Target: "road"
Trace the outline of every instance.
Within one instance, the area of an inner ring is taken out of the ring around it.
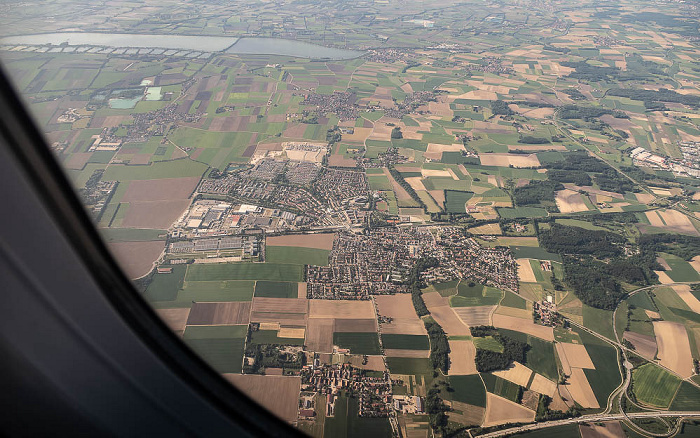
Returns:
[[[662,412],[644,412],[624,414],[600,414],[588,415],[574,418],[537,423],[514,427],[480,435],[473,435],[482,438],[492,438],[506,436],[512,434],[571,424],[589,423],[607,421],[624,420],[628,418],[638,419],[641,418],[667,418],[671,417],[694,418],[700,418],[700,411],[693,411],[677,412],[664,411]]]

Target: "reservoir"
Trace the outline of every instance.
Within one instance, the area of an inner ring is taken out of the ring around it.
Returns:
[[[7,45],[45,45],[49,44],[58,45],[66,43],[71,46],[95,46],[139,48],[154,48],[184,50],[192,50],[208,52],[217,52],[225,50],[236,42],[239,38],[231,37],[199,36],[170,35],[135,34],[64,32],[29,35],[13,36],[0,38],[0,44]]]
[[[243,37],[245,38],[210,36],[133,34],[74,32],[40,34],[0,37],[0,45],[10,46],[17,45],[42,46],[67,44],[68,47],[52,49],[52,51],[74,52],[76,47],[92,46],[97,47],[108,47],[118,49],[112,53],[137,53],[134,49],[164,49],[172,51],[223,52],[244,55],[274,55],[313,59],[322,59],[345,60],[359,57],[364,52],[326,47],[301,41],[271,38]],[[152,54],[162,54],[162,50],[158,53],[154,50]],[[173,55],[166,51],[165,55]]]
[[[316,59],[326,58],[336,60],[352,59],[361,56],[363,52],[351,50],[340,49],[327,47],[300,41],[271,38],[265,38],[248,37],[241,38],[227,50],[227,53],[258,55],[277,55],[303,58]]]

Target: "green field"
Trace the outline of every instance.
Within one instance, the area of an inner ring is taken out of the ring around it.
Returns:
[[[391,372],[390,373],[408,375],[432,375],[433,370],[429,358],[410,358],[386,357],[387,366]]]
[[[303,281],[303,265],[293,264],[267,263],[223,263],[219,264],[196,264],[190,265],[187,271],[186,280],[191,281],[232,280],[255,280],[262,279],[272,281],[283,281],[298,282]]]
[[[328,259],[329,251],[322,249],[283,246],[266,246],[266,261],[269,263],[306,265],[324,266],[328,265]]]
[[[547,212],[545,209],[537,207],[516,207],[514,208],[498,208],[496,209],[500,217],[505,219],[526,218],[540,218],[547,217]]]
[[[667,408],[673,399],[680,384],[680,379],[661,368],[649,363],[648,363],[633,371],[633,384],[632,389],[638,401],[645,404],[663,408]]]
[[[333,338],[333,343],[341,348],[349,348],[352,354],[376,355],[380,354],[380,349],[378,335],[377,333],[366,333],[345,332],[341,333],[334,333]]]
[[[167,231],[154,229],[142,229],[120,228],[98,228],[98,230],[106,242],[140,241],[149,241],[164,240],[166,239]]]
[[[449,383],[454,392],[448,393],[451,399],[457,401],[480,407],[486,407],[486,393],[483,382],[478,374],[473,375],[459,376],[449,376]]]
[[[474,193],[470,192],[454,190],[445,190],[445,197],[446,211],[453,213],[466,213],[466,202],[473,197]]]
[[[673,280],[677,282],[689,282],[700,281],[700,276],[696,270],[687,262],[684,260],[678,259],[666,258],[666,261],[671,268],[671,271],[666,271],[667,275]]]
[[[484,337],[474,337],[473,342],[476,348],[485,350],[489,350],[501,353],[503,352],[503,346],[501,343],[491,336],[486,336]]]
[[[577,438],[581,437],[579,426],[576,424],[572,424],[563,426],[551,427],[542,429],[518,434],[518,438],[559,438],[563,437],[570,438]]]
[[[445,297],[455,295],[457,292],[457,286],[459,282],[458,280],[442,283],[437,283],[432,285],[425,291],[428,292],[431,288],[438,292],[441,296]]]
[[[584,326],[591,330],[595,331],[611,339],[614,339],[614,333],[612,325],[612,311],[610,311],[594,308],[583,304],[582,313]]]
[[[607,231],[609,229],[595,225],[590,222],[582,220],[574,219],[556,219],[555,222],[562,225],[583,228],[589,230],[598,230]]]
[[[369,185],[372,190],[377,190],[390,191],[392,190],[392,186],[389,180],[386,175],[381,174],[373,175],[369,174],[367,177]]]
[[[206,165],[187,159],[182,159],[178,160],[157,162],[148,166],[138,165],[131,166],[125,165],[110,165],[105,172],[102,179],[106,181],[116,181],[145,180],[167,178],[201,177],[207,169]]]
[[[171,274],[161,274],[155,273],[152,278],[144,293],[144,298],[148,301],[171,301],[176,299],[179,290],[182,286],[186,271],[186,265],[174,265]]]
[[[283,298],[297,298],[298,294],[298,283],[288,282],[278,282],[258,280],[255,285],[255,296],[258,297]]]
[[[519,403],[521,394],[521,387],[514,383],[489,373],[480,373],[486,387],[487,391],[507,399],[514,402]]]
[[[521,309],[527,309],[527,304],[526,300],[519,296],[511,292],[504,291],[504,299],[499,303],[503,306]]]
[[[594,392],[599,405],[602,407],[606,406],[609,394],[621,383],[621,378],[616,350],[605,342],[583,330],[576,330],[584,344],[587,351],[595,367],[595,370],[585,369],[584,372]]]
[[[560,255],[554,253],[550,253],[538,246],[534,247],[530,246],[510,246],[515,258],[531,258],[535,259],[544,260],[556,261],[561,262],[562,260]]]
[[[501,334],[522,342],[526,342],[530,347],[526,353],[525,365],[534,371],[552,380],[557,381],[559,377],[557,368],[557,364],[554,351],[554,344],[536,337],[519,332],[500,328],[498,330]]]
[[[283,338],[277,336],[277,330],[258,330],[251,333],[251,344],[266,344],[289,345],[304,345],[304,338]]]
[[[359,407],[357,398],[350,398],[343,392],[335,402],[335,415],[332,417],[326,417],[323,436],[329,438],[379,438],[390,437],[392,429],[388,418],[358,417]]]
[[[430,348],[428,337],[424,335],[414,335],[392,334],[382,334],[382,344],[385,349],[423,350],[427,350]]]
[[[687,382],[682,382],[680,387],[669,409],[673,411],[696,411],[700,405],[700,389]]]
[[[193,327],[188,327],[185,331],[183,337],[185,343],[197,353],[210,365],[216,370],[221,373],[240,373],[242,370],[242,364],[245,341],[245,337],[247,332],[247,325],[239,325],[241,326]]]
[[[462,307],[481,306],[494,305],[498,304],[502,297],[502,291],[495,288],[481,285],[475,282],[473,286],[463,282],[459,284],[457,295],[450,298],[450,305],[453,307]]]

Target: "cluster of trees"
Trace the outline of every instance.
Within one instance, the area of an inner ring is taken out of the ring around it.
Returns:
[[[587,100],[586,96],[577,89],[575,88],[569,88],[562,91],[572,99],[575,100]]]
[[[565,419],[566,418],[577,417],[581,415],[574,405],[565,412],[558,410],[551,410],[549,406],[552,400],[549,396],[542,394],[540,396],[536,413],[535,421],[539,422],[544,421],[549,421]]]
[[[527,144],[549,144],[550,140],[546,138],[541,137],[527,136],[523,136],[519,138],[518,143]]]
[[[284,370],[299,370],[306,364],[304,352],[292,353],[282,352],[277,345],[257,344],[247,344],[245,356],[255,358],[252,364],[248,365],[247,360],[242,371],[249,374],[262,373],[265,368],[281,368]]]
[[[600,160],[583,152],[576,151],[566,154],[564,160],[551,163],[548,166],[549,170],[548,175],[551,180],[563,183],[573,183],[579,185],[591,185],[592,181],[588,173],[594,173],[595,182],[604,190],[622,193],[626,191],[639,191],[639,189],[626,177]]]
[[[419,205],[427,213],[427,207],[417,194],[411,185],[407,182],[405,180],[399,171],[397,171],[393,166],[389,166],[389,171],[392,176],[409,194]]]
[[[517,206],[538,204],[544,201],[555,202],[555,192],[564,188],[561,183],[554,181],[541,181],[533,180],[525,186],[515,188],[513,192],[514,200]]]
[[[550,103],[542,102],[528,101],[518,100],[514,100],[516,101],[512,101],[509,103],[515,104],[519,106],[525,106],[539,108],[555,108],[555,105],[554,105]]]
[[[447,374],[450,365],[449,356],[450,349],[447,337],[444,331],[438,323],[430,320],[430,318],[424,322],[430,341],[430,361],[434,369],[440,370],[444,373]]]
[[[338,142],[342,140],[342,135],[340,130],[336,125],[335,127],[331,129],[327,129],[326,140],[329,144],[333,144]]]
[[[602,174],[595,175],[595,181],[602,190],[610,191],[619,193],[623,193],[627,191],[634,192],[638,192],[640,191],[639,187],[630,180],[612,168],[608,168],[601,173]]]
[[[565,105],[561,107],[559,114],[562,119],[582,119],[588,122],[604,115],[611,115],[616,118],[630,118],[624,112],[598,107],[571,105]]]
[[[617,257],[623,254],[623,250],[619,246],[627,241],[621,236],[607,231],[599,230],[589,230],[578,227],[566,226],[554,223],[549,230],[541,230],[539,234],[539,241],[542,247],[551,252],[562,254],[584,254],[594,256],[598,258]]]
[[[675,234],[670,234],[665,233],[661,234],[645,234],[639,237],[638,244],[643,252],[651,253],[662,252],[678,256],[686,260],[690,260],[700,253],[700,237]]]
[[[564,226],[559,224],[552,224],[549,230],[540,230],[539,235],[540,243],[547,251],[559,253],[563,258],[565,280],[580,300],[590,306],[603,309],[613,309],[625,294],[619,281],[642,285],[649,284],[655,277],[653,270],[659,268],[654,252],[641,249],[639,253],[631,256],[626,256],[622,246],[627,242],[622,236],[606,231]],[[606,259],[605,263],[596,259]]]
[[[420,277],[421,272],[429,268],[434,267],[439,265],[439,261],[433,257],[419,259],[410,271],[407,281],[411,294],[413,306],[418,316],[421,317],[429,314],[429,312],[422,297],[422,293],[421,289],[423,283]]]
[[[601,81],[615,79],[619,74],[621,69],[614,67],[602,67],[588,64],[586,60],[581,61],[567,61],[561,62],[562,66],[575,69],[575,71],[569,74],[569,77],[590,81]]]
[[[403,137],[402,132],[400,127],[397,126],[393,128],[391,132],[391,139],[402,139]]]
[[[564,272],[566,281],[573,290],[576,296],[584,303],[592,307],[609,310],[613,310],[619,301],[624,297],[625,293],[621,288],[620,284],[615,277],[606,272],[606,264],[595,260],[589,257],[576,257],[566,256],[564,259]]]
[[[507,116],[516,114],[509,107],[507,102],[500,100],[490,101],[490,108],[494,115],[505,115]]]
[[[647,109],[665,109],[665,106],[659,102],[679,103],[695,107],[700,106],[700,97],[693,95],[686,95],[678,93],[672,90],[662,88],[657,91],[653,90],[613,88],[608,90],[607,94],[613,96],[625,97],[634,100],[642,101]]]
[[[570,170],[550,169],[548,172],[548,176],[551,181],[556,181],[562,183],[572,183],[576,185],[583,186],[588,186],[592,185],[592,181],[590,177],[586,172],[578,170]]]
[[[469,328],[473,336],[478,337],[491,336],[503,346],[503,353],[477,348],[475,359],[476,367],[479,372],[486,372],[506,369],[514,361],[524,363],[527,351],[529,347],[528,344],[500,334],[493,326],[478,326]]]

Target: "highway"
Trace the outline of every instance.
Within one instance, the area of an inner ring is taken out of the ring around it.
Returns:
[[[622,414],[596,414],[561,420],[552,421],[523,425],[484,434],[478,435],[472,435],[481,438],[493,438],[506,436],[512,434],[571,424],[589,423],[607,421],[624,420],[628,418],[667,418],[671,417],[694,418],[700,418],[700,411],[671,412],[667,411],[659,412],[645,412]]]

